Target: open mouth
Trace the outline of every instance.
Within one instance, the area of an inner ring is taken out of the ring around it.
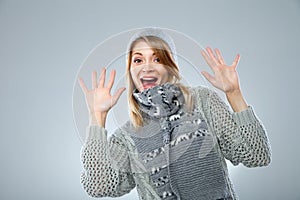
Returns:
[[[147,89],[157,85],[157,83],[156,83],[158,79],[159,78],[153,77],[143,77],[139,79],[141,80],[144,90],[145,89]]]

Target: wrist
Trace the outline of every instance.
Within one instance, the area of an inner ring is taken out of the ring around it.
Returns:
[[[227,92],[225,93],[228,101],[234,112],[239,112],[248,108],[248,106],[242,94],[241,90],[238,89],[233,91]]]
[[[226,96],[227,98],[227,96],[232,97],[242,96],[241,90],[239,89],[236,89],[228,91],[225,92]]]
[[[104,128],[105,128],[105,124],[107,115],[107,112],[91,112],[89,113],[90,119],[90,125],[98,125]]]

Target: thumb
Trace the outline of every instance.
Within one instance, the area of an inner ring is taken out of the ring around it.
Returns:
[[[205,71],[201,71],[201,74],[211,83],[215,82],[214,81],[214,77],[209,74],[209,73]]]
[[[117,92],[113,95],[113,102],[112,102],[114,106],[116,104],[122,94],[126,89],[124,86],[123,88],[119,88]]]

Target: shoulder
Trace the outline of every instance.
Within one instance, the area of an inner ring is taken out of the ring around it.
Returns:
[[[134,127],[131,121],[129,119],[127,122],[115,130],[111,138],[113,140],[115,139],[119,141],[129,149],[133,149],[131,148],[135,145],[134,144],[130,136],[134,130]]]
[[[213,90],[205,86],[201,86],[201,85],[199,86],[191,87],[190,90],[192,93],[192,94],[194,93],[196,95],[206,96],[210,94],[212,91],[213,93]]]
[[[198,86],[194,87],[191,87],[190,90],[193,101],[194,107],[194,109],[202,110],[206,116],[210,114],[212,108],[217,106],[218,107],[223,107],[227,106],[225,102],[214,89],[203,86]]]
[[[192,87],[190,88],[190,92],[196,104],[199,103],[203,104],[207,103],[210,99],[215,97],[218,96],[216,92],[212,89],[209,88],[205,86],[195,86],[197,87]]]
[[[118,128],[118,133],[120,134],[124,134],[122,135],[127,134],[128,134],[134,131],[134,129],[135,129],[133,124],[129,119],[128,121]]]

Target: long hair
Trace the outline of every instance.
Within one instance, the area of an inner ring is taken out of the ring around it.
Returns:
[[[179,69],[173,58],[169,47],[166,42],[158,37],[154,36],[143,36],[138,38],[132,42],[129,48],[127,64],[126,70],[126,74],[128,89],[128,99],[130,119],[135,127],[142,127],[144,124],[144,120],[143,118],[137,102],[133,95],[133,92],[136,88],[133,82],[132,77],[130,71],[132,60],[132,51],[135,45],[139,42],[146,42],[152,49],[159,58],[160,59],[160,63],[164,65],[167,69],[170,75],[170,80],[167,82],[173,83],[179,86],[183,93],[188,110],[191,110],[192,106],[192,101],[191,96],[189,92],[189,88],[178,82],[182,79],[181,78],[179,73]]]

